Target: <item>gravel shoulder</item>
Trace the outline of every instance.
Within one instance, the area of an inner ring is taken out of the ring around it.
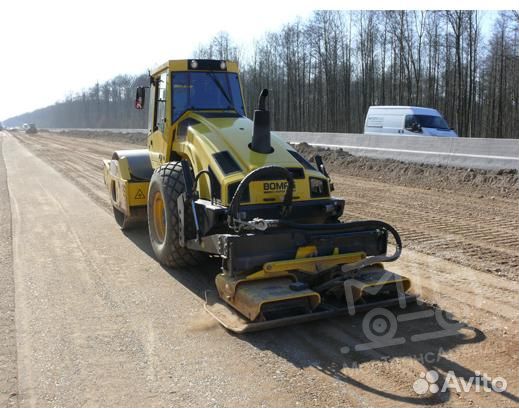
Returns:
[[[404,338],[404,343],[364,350],[355,347],[369,342],[362,329],[365,316],[337,319],[237,337],[223,330],[202,311],[204,289],[212,288],[217,264],[198,270],[175,270],[161,267],[152,257],[145,229],[122,234],[113,220],[102,181],[101,160],[118,148],[133,147],[127,143],[40,133],[34,136],[10,137],[4,146],[13,215],[13,237],[20,406],[165,406],[417,406],[508,406],[519,404],[518,355],[517,351],[519,283],[507,277],[461,265],[438,253],[434,257],[408,248],[393,269],[410,277],[425,303],[395,312],[397,316],[406,315],[418,318],[399,323],[395,337]],[[336,180],[337,193],[347,198],[348,217],[374,217],[402,223],[396,227],[435,225],[442,218],[446,227],[457,224],[467,207],[457,208],[458,213],[441,214],[452,206],[426,207],[431,202],[442,204],[446,197],[433,191],[392,185],[339,175]],[[450,370],[466,380],[482,371],[491,377],[501,376],[509,380],[506,393],[455,392],[417,395],[411,387],[424,371],[435,369],[443,380]],[[463,323],[447,336],[430,336],[442,329],[438,315],[452,315],[449,321]],[[467,231],[447,232],[440,227],[423,242],[443,241],[447,235],[463,236]],[[513,200],[499,199],[493,212],[512,213]],[[482,230],[479,240],[486,246],[488,231]],[[389,218],[409,208],[399,220]],[[471,223],[478,225],[479,215],[474,212]],[[486,202],[476,201],[465,205],[485,206]],[[376,215],[368,212],[379,203]]]
[[[14,309],[15,309],[15,295],[12,259],[11,224],[11,211],[6,169],[3,156],[3,143],[8,134],[0,131],[0,197],[2,197],[2,203],[0,209],[0,312],[0,407],[13,407],[17,406],[17,374],[16,333]]]

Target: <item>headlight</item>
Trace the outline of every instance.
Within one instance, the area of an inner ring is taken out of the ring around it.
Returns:
[[[318,178],[312,178],[312,176],[309,180],[310,186],[310,193],[311,197],[315,198],[316,197],[328,197],[329,195],[329,190],[328,183],[326,180]]]

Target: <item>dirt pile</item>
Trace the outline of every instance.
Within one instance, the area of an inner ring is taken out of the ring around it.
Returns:
[[[311,146],[305,143],[294,146],[300,153],[312,162],[317,154],[321,155],[329,172],[337,173],[341,175],[358,177],[410,187],[453,191],[466,193],[480,197],[497,197],[514,199],[519,198],[518,170],[486,170],[461,168],[405,162],[389,159],[376,159],[365,157],[355,156],[341,149],[330,149]]]

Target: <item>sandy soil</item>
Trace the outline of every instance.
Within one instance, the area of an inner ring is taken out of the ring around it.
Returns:
[[[0,197],[2,197],[2,203],[0,207],[0,311],[0,407],[11,407],[16,405],[17,399],[17,374],[16,351],[16,335],[14,311],[15,302],[14,291],[14,279],[12,271],[12,252],[11,219],[9,193],[7,183],[6,169],[2,152],[2,139],[0,135]]]
[[[519,365],[517,348],[519,285],[517,281],[518,201],[501,197],[483,198],[468,190],[458,193],[386,183],[335,173],[336,194],[347,197],[347,218],[379,218],[394,224],[402,233],[408,248],[393,269],[410,277],[425,303],[394,311],[399,322],[394,338],[403,339],[403,343],[363,350],[357,346],[371,342],[362,328],[367,316],[337,319],[237,337],[220,328],[202,310],[203,291],[211,286],[217,267],[194,271],[165,270],[153,260],[145,230],[122,234],[115,226],[101,176],[101,158],[109,157],[114,149],[132,147],[128,142],[100,140],[48,134],[8,136],[4,131],[3,147],[12,206],[14,263],[11,269],[16,281],[16,334],[18,354],[18,403],[24,406],[74,405],[139,406],[173,405],[194,406],[407,406],[411,405],[468,406],[516,406],[519,402],[517,371]],[[437,370],[442,383],[450,371],[467,380],[472,376],[503,377],[509,382],[506,393],[449,390],[421,395],[413,391],[412,384],[427,370]],[[446,333],[441,315],[452,314],[451,323],[462,323]],[[0,302],[3,313],[12,307]]]

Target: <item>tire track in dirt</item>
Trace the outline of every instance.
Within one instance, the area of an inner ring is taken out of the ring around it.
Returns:
[[[21,137],[17,135],[18,139],[58,171],[76,184],[97,204],[108,212],[112,211],[103,180],[102,171],[102,158],[111,157],[111,152],[112,148],[99,149],[93,142],[87,148],[82,144],[78,144],[76,150],[73,150],[75,146],[70,144],[67,140],[61,141],[57,138],[47,135],[35,137]]]
[[[406,246],[428,254],[435,255],[483,271],[518,280],[519,260],[519,211],[516,201],[501,199],[490,200],[473,198],[469,201],[464,195],[455,199],[451,194],[447,197],[446,193],[412,188],[393,186],[334,174],[333,179],[338,191],[347,192],[345,219],[366,218],[375,218],[382,219],[392,224],[399,230]]]
[[[375,201],[377,196],[368,197],[364,196],[359,200],[355,197],[351,197],[348,201],[349,206],[356,208],[361,208],[368,203],[366,199],[370,199],[370,209],[375,210],[388,210],[402,217],[413,219],[423,219],[423,226],[432,229],[436,229],[446,233],[462,234],[465,239],[470,238],[478,239],[487,238],[503,241],[504,245],[514,250],[516,249],[519,242],[519,237],[514,233],[514,228],[519,227],[519,223],[515,219],[505,220],[494,220],[484,216],[477,222],[472,218],[467,218],[466,213],[453,215],[448,213],[444,215],[445,208],[432,209],[430,208],[413,208],[412,200],[409,205],[395,204],[389,205]]]
[[[438,197],[441,193],[433,195],[428,194],[424,191],[408,188],[404,190],[397,188],[391,188],[395,198],[389,202],[380,201],[381,196],[385,198],[387,194],[387,186],[383,189],[378,188],[371,183],[361,180],[357,183],[353,183],[349,180],[348,188],[352,190],[348,198],[348,202],[357,203],[370,203],[372,208],[385,208],[389,205],[397,212],[406,215],[420,216],[430,224],[444,223],[442,227],[458,228],[466,226],[469,234],[487,231],[492,232],[502,232],[501,228],[519,226],[519,220],[517,216],[511,218],[501,219],[502,212],[509,211],[517,202],[507,200],[503,203],[497,203],[493,200],[478,200],[477,206],[467,202],[460,206],[459,197],[457,202],[451,200],[447,201],[443,196],[439,202]],[[487,205],[494,209],[498,209],[498,213],[490,212],[481,212],[482,205]],[[479,212],[477,219],[471,216],[473,211]],[[422,205],[426,201],[432,201],[429,206]],[[500,209],[499,204],[504,204]],[[361,188],[364,192],[361,195]],[[453,225],[448,223],[453,221]]]
[[[483,271],[488,272],[514,280],[518,280],[517,272],[519,264],[519,256],[512,250],[493,245],[492,237],[479,243],[465,240],[460,234],[439,234],[433,230],[424,230],[424,225],[417,220],[408,220],[402,222],[402,218],[386,215],[392,213],[383,211],[382,212],[367,210],[364,206],[356,212],[346,210],[346,219],[365,219],[374,218],[383,219],[396,227],[402,237],[405,247],[415,249],[421,252],[436,256]]]

